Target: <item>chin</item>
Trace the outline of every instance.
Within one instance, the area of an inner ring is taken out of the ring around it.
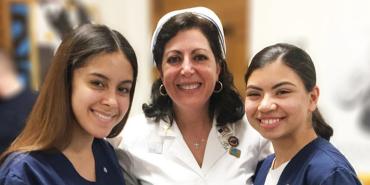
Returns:
[[[93,136],[95,138],[103,139],[107,137],[108,136],[110,132],[108,133],[94,133]]]

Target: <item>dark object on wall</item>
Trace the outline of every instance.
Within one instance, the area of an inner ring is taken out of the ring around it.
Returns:
[[[28,88],[30,86],[31,63],[30,56],[30,41],[29,34],[28,15],[30,10],[28,5],[24,3],[12,3],[10,7],[11,19],[11,36],[13,51],[13,58],[16,63],[17,69],[19,73],[21,78]]]

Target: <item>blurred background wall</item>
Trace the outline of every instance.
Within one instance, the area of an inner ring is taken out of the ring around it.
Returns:
[[[151,58],[150,45],[151,35],[157,20],[168,10],[198,5],[208,6],[216,11],[220,16],[223,22],[227,39],[228,62],[233,71],[238,89],[243,93],[243,74],[251,57],[257,52],[266,46],[279,42],[287,42],[300,46],[310,54],[315,63],[318,75],[318,84],[321,89],[319,106],[324,116],[334,128],[334,136],[332,141],[348,158],[358,172],[363,173],[370,173],[370,106],[370,19],[370,3],[366,0],[329,0],[325,1],[315,0],[306,1],[288,0],[230,0],[189,0],[185,1],[175,0],[137,0],[133,1],[125,0],[87,0],[73,1],[51,0],[1,0],[0,7],[1,40],[0,45],[15,54],[14,42],[16,25],[12,24],[15,18],[11,18],[11,5],[15,3],[27,4],[28,26],[28,49],[29,53],[26,57],[30,64],[25,67],[21,60],[15,57],[20,69],[30,71],[26,75],[32,88],[37,89],[42,83],[43,74],[46,70],[53,52],[60,42],[61,35],[58,30],[62,20],[50,17],[56,16],[58,11],[63,8],[67,13],[70,25],[77,25],[83,22],[83,16],[76,14],[77,5],[81,5],[89,21],[105,24],[119,31],[125,35],[133,46],[137,54],[140,65],[138,82],[131,116],[140,113],[142,103],[148,102],[150,96],[151,82],[156,75],[153,69],[153,62]]]

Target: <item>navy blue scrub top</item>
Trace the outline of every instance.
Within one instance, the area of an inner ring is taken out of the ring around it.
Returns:
[[[49,152],[43,151],[38,151],[27,153],[14,153],[8,156],[6,160],[2,165],[0,169],[0,185],[125,185],[123,175],[113,148],[109,143],[102,139],[94,139],[93,146],[93,152],[95,160],[96,182],[89,181],[80,176],[68,159],[59,151],[53,151]]]
[[[295,155],[290,161],[283,171],[280,177],[277,185],[348,185],[361,185],[353,168],[346,158],[330,143],[326,140],[320,137],[319,137],[308,144]],[[272,154],[263,161],[258,164],[254,179],[254,185],[264,185],[267,174],[276,155]]]

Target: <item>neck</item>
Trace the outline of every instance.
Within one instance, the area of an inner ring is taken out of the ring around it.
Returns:
[[[208,111],[208,107],[200,110],[193,110],[189,109],[185,110],[181,110],[175,109],[175,115],[176,115],[175,119],[178,127],[188,147],[192,153],[195,159],[200,167],[202,166],[203,159],[208,138],[208,136],[211,130],[213,120],[209,116]]]
[[[175,111],[175,115],[176,115],[175,119],[180,131],[188,131],[195,132],[210,128],[212,125],[212,121],[213,121],[209,116],[208,111]]]
[[[300,134],[298,134],[284,138],[277,140],[272,140],[272,142],[276,156],[275,161],[273,168],[277,168],[278,167],[282,164],[290,160],[305,146],[313,140],[317,138],[317,136],[313,129],[307,130],[304,132]]]
[[[82,155],[88,153],[92,153],[92,145],[94,138],[94,137],[88,134],[76,123],[74,127],[73,127],[71,143],[63,150],[63,154],[64,152],[65,151],[71,153],[80,154]]]
[[[95,182],[94,181],[96,180],[95,165],[95,160],[92,148],[92,145],[94,137],[82,131],[82,128],[76,125],[73,130],[72,136],[72,140],[71,142],[62,152],[71,163],[80,176],[89,181]]]
[[[199,108],[189,107],[191,108],[174,107],[174,111],[176,116],[175,118],[177,123],[179,127],[189,127],[192,129],[199,129],[203,127],[207,126],[214,121],[210,119],[208,109],[208,105],[204,105],[206,106]]]

